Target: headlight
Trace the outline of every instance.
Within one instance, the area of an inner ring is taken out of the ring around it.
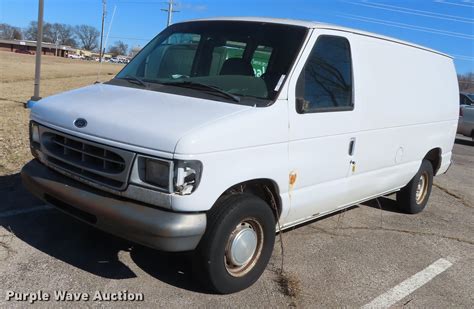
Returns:
[[[132,170],[130,181],[135,184],[154,189],[165,191],[182,195],[188,195],[195,191],[199,184],[202,171],[202,166],[201,162],[193,160],[184,161],[182,160],[176,160],[174,161],[148,157],[142,155],[138,155]]]
[[[39,127],[35,122],[30,122],[30,138],[32,143],[40,144],[40,140]]]
[[[173,184],[172,185],[173,171],[173,162],[171,161],[154,158],[138,155],[134,164],[131,176],[131,182],[143,186],[152,188],[156,188],[170,192],[172,192]]]
[[[187,161],[176,161],[175,166],[175,192],[179,194],[184,195],[190,194],[195,191],[199,184],[201,176],[202,170],[202,166],[201,162],[193,160]]]
[[[39,158],[39,152],[41,148],[40,141],[39,125],[32,121],[30,121],[29,131],[30,141],[30,149],[32,154],[34,158]]]
[[[170,182],[170,163],[165,161],[160,161],[148,158],[145,158],[145,177],[144,181],[155,186],[163,188],[169,188]]]

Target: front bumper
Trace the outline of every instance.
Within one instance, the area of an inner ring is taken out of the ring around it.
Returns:
[[[148,205],[121,198],[80,183],[54,171],[33,159],[23,167],[21,174],[23,183],[28,190],[47,203],[79,219],[100,229],[110,233],[155,249],[175,252],[193,250],[198,244],[206,228],[206,215],[202,213],[179,213],[158,209]]]

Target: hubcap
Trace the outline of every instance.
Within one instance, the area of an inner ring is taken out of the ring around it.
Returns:
[[[421,204],[424,200],[426,196],[428,187],[428,174],[425,172],[423,172],[420,176],[419,181],[417,185],[416,196],[415,196],[417,205],[418,204]]]
[[[257,245],[257,235],[249,225],[240,230],[235,236],[232,242],[231,246],[230,255],[230,259],[233,264],[237,266],[242,266],[248,262],[255,252]]]
[[[244,275],[250,271],[256,263],[261,253],[263,241],[263,230],[259,222],[254,219],[245,219],[237,225],[231,233],[227,243],[224,259],[225,265],[227,270],[232,276],[239,277]]]

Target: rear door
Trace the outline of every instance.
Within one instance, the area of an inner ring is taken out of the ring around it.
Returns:
[[[290,189],[291,201],[291,208],[287,223],[299,221],[330,211],[351,202],[348,194],[348,178],[353,172],[353,164],[357,141],[355,133],[358,129],[360,120],[354,102],[352,65],[350,35],[342,32],[326,30],[316,30],[313,34],[308,46],[302,56],[293,74],[289,87],[289,150],[290,174],[296,175],[296,181]]]

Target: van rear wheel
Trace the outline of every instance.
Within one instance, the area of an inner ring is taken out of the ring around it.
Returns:
[[[252,285],[261,275],[265,269],[272,254],[275,238],[275,217],[270,207],[261,198],[248,194],[233,194],[223,198],[209,211],[206,231],[197,249],[193,262],[193,268],[195,275],[213,291],[224,294],[233,293],[244,289]]]
[[[431,163],[427,160],[423,160],[420,168],[416,175],[412,179],[408,184],[397,193],[397,202],[399,209],[407,213],[411,214],[415,214],[421,212],[425,208],[429,198],[432,189],[433,177],[433,167]]]

